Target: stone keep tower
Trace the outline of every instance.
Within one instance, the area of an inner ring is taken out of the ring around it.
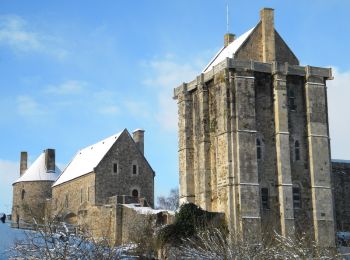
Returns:
[[[331,69],[308,66],[300,66],[297,58],[274,28],[274,10],[266,8],[260,12],[261,19],[257,25],[237,39],[231,34],[225,36],[225,45],[213,59],[199,76],[192,81],[181,85],[174,90],[174,97],[178,102],[179,124],[179,150],[180,196],[181,202],[192,202],[209,211],[224,212],[229,226],[230,230],[251,241],[261,241],[261,235],[275,230],[288,237],[305,231],[321,246],[334,246],[334,223],[331,181],[330,148],[328,124],[326,80],[332,79]]]
[[[61,172],[55,164],[55,149],[46,149],[34,162],[27,170],[27,152],[21,152],[20,165],[20,177],[13,184],[13,200],[12,213],[13,225],[17,227],[24,227],[28,224],[33,223],[33,217],[39,223],[44,220],[46,207],[46,200],[52,197],[51,186]]]

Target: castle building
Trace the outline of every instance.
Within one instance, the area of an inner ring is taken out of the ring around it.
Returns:
[[[47,199],[51,197],[52,194],[51,187],[61,172],[55,163],[55,149],[46,149],[34,162],[27,170],[28,161],[28,156],[27,152],[21,152],[20,165],[20,176],[13,184],[13,198],[12,215],[13,225],[19,227],[27,227],[25,226],[33,222],[33,217],[38,222],[44,222],[46,215],[46,207]]]
[[[262,235],[275,231],[290,237],[306,232],[320,246],[335,246],[335,225],[332,186],[326,81],[332,79],[332,69],[309,66],[301,66],[295,55],[274,28],[274,9],[264,8],[260,13],[260,20],[257,25],[236,39],[233,34],[225,34],[224,46],[195,79],[174,89],[174,98],[178,101],[180,196],[181,202],[193,202],[207,210],[217,212],[224,212],[230,231],[251,241],[262,241]]]
[[[24,228],[31,228],[34,222],[63,221],[74,226],[79,226],[88,229],[94,237],[99,238],[103,237],[109,239],[111,243],[121,244],[128,241],[136,226],[144,223],[145,219],[151,218],[155,224],[165,224],[172,220],[173,214],[165,210],[154,210],[154,181],[155,173],[144,156],[144,130],[140,129],[135,130],[132,137],[125,128],[123,131],[78,151],[72,160],[62,172],[55,165],[55,151],[51,149],[46,150],[27,170],[27,153],[22,151],[20,167],[21,176],[13,185],[13,226]]]
[[[154,203],[154,179],[155,173],[144,156],[144,130],[138,129],[133,132],[132,138],[126,129],[121,132],[111,136],[97,143],[80,150],[77,153],[52,186],[52,207],[51,211],[53,216],[61,216],[67,223],[78,224],[88,220],[86,217],[92,216],[89,211],[97,211],[99,206],[109,204],[118,198],[120,203],[138,203],[141,197],[145,204],[153,207]]]

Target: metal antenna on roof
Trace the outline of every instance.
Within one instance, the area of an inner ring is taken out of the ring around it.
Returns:
[[[226,2],[226,21],[227,19],[226,23],[227,27],[226,30],[227,28],[227,33],[229,33],[229,5],[228,0]]]

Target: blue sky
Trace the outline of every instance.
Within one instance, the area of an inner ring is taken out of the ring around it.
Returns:
[[[333,67],[336,79],[328,84],[332,150],[332,158],[350,159],[349,124],[346,119],[349,110],[350,60],[349,48],[350,32],[350,0],[326,0],[301,1],[297,0],[258,0],[252,1],[214,0],[84,1],[33,1],[0,0],[0,141],[0,211],[11,212],[12,183],[19,175],[19,155],[22,150],[28,151],[31,163],[46,148],[56,148],[56,162],[63,168],[78,150],[126,128],[130,131],[137,128],[145,128],[145,154],[156,173],[156,195],[167,194],[170,189],[178,185],[177,130],[177,112],[176,101],[172,100],[172,89],[184,82],[194,78],[223,44],[223,36],[226,31],[226,1],[230,3],[229,12],[230,31],[239,35],[253,27],[259,20],[259,10],[263,7],[275,8],[275,27],[304,65]]]

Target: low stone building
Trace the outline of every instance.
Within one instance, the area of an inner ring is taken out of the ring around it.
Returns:
[[[133,133],[133,138],[126,129],[121,132],[111,136],[97,143],[80,150],[64,170],[52,187],[51,215],[71,224],[86,225],[97,236],[110,236],[116,239],[117,221],[117,204],[134,203],[139,203],[143,205],[153,207],[154,203],[154,181],[155,173],[144,156],[144,130],[137,129]]]
[[[44,222],[47,209],[47,199],[51,198],[52,189],[50,188],[61,172],[55,163],[55,149],[46,149],[34,162],[27,170],[27,160],[28,156],[27,152],[21,152],[20,169],[20,177],[13,184],[13,194],[12,217],[13,225],[19,227],[25,227],[32,224],[34,220],[39,223]]]
[[[121,132],[111,136],[97,143],[80,150],[62,172],[55,165],[55,151],[51,149],[46,150],[27,171],[27,153],[21,152],[21,176],[13,185],[13,225],[22,228],[30,227],[33,214],[42,221],[57,220],[88,229],[94,237],[102,237],[110,239],[110,242],[118,244],[126,242],[135,234],[136,228],[148,223],[152,225],[160,225],[168,223],[172,220],[172,213],[165,210],[154,210],[154,181],[155,173],[144,156],[144,130],[138,129],[133,132],[133,138],[126,129]]]

